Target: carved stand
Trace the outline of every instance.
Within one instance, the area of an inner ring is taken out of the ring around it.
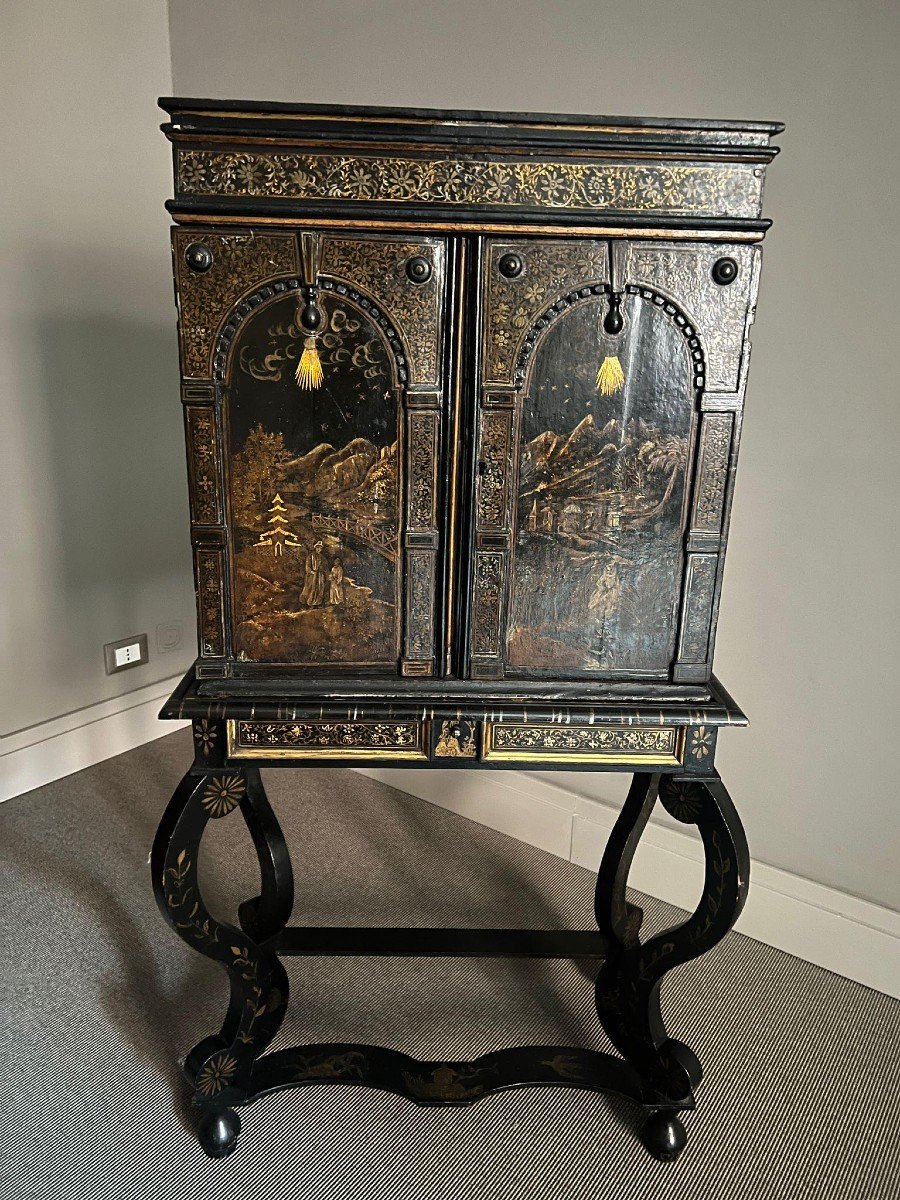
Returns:
[[[290,757],[289,765],[348,764],[353,722],[300,723],[266,719],[265,705],[253,705],[256,720],[242,720],[251,707],[245,702],[211,704],[196,697],[189,676],[162,714],[194,717],[195,762],[178,787],[160,825],[152,855],[153,884],[163,916],[186,943],[223,966],[230,984],[230,999],[221,1030],[203,1039],[183,1060],[199,1114],[198,1136],[207,1154],[218,1158],[234,1151],[241,1124],[236,1110],[267,1093],[315,1083],[350,1083],[391,1091],[424,1106],[465,1105],[493,1091],[529,1084],[563,1085],[621,1094],[644,1108],[643,1141],[654,1157],[667,1162],[677,1158],[687,1139],[678,1113],[691,1108],[703,1071],[693,1051],[667,1034],[658,998],[665,973],[712,948],[732,928],[747,893],[749,858],[741,823],[713,765],[716,729],[706,722],[741,721],[739,711],[724,704],[695,714],[698,724],[672,728],[687,747],[682,767],[639,768],[600,865],[595,904],[597,930],[559,931],[513,929],[315,928],[288,925],[293,903],[293,880],[288,846],[263,790],[259,768],[287,765],[283,756],[244,758],[241,742],[312,727],[320,748],[307,759]],[[471,1061],[423,1062],[395,1050],[360,1044],[307,1045],[265,1053],[283,1021],[290,992],[281,958],[288,955],[429,956],[592,959],[597,963],[596,1000],[598,1020],[621,1057],[568,1046],[520,1046],[493,1052]],[[676,820],[697,827],[705,848],[705,885],[696,911],[682,925],[641,941],[642,910],[625,900],[626,880],[637,845],[657,799]],[[260,862],[261,893],[240,905],[240,930],[217,920],[206,907],[196,875],[200,844],[207,822],[227,818],[238,809],[243,816]],[[423,733],[441,764],[470,769],[479,764],[466,757],[484,735],[479,722],[448,716]],[[650,716],[622,709],[604,715],[607,730],[624,730],[623,720]],[[404,722],[387,712],[378,728],[395,730],[402,741]],[[610,764],[608,770],[641,766],[638,759]],[[356,720],[363,734],[377,723]]]

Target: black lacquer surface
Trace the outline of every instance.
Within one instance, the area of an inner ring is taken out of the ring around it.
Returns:
[[[422,1106],[460,1106],[517,1085],[572,1086],[621,1095],[644,1112],[643,1144],[659,1161],[675,1161],[687,1142],[679,1114],[692,1108],[704,1072],[695,1052],[667,1032],[659,994],[667,973],[711,950],[735,923],[747,895],[749,856],[740,822],[715,766],[719,731],[747,720],[712,672],[763,236],[762,187],[779,123],[401,109],[164,99],[174,159],[173,252],[198,614],[198,659],[160,715],[192,721],[196,757],[162,817],[150,864],[159,909],[181,939],[224,969],[230,995],[223,1021],[184,1057],[203,1149],[214,1159],[232,1153],[240,1137],[239,1109],[267,1093],[322,1083],[384,1089]],[[341,928],[294,925],[290,852],[264,792],[260,769],[288,766],[627,771],[634,779],[598,867],[594,928],[584,930]],[[561,1046],[506,1047],[470,1061],[419,1061],[399,1050],[348,1042],[270,1050],[289,1003],[286,956],[578,958],[593,975],[597,1018],[616,1053]],[[701,837],[706,875],[696,910],[679,927],[642,939],[642,911],[626,899],[627,873],[656,802]],[[207,824],[240,813],[259,859],[260,891],[239,905],[237,926],[219,921],[206,906],[197,865]]]

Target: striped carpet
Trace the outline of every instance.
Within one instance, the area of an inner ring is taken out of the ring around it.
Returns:
[[[244,1111],[237,1154],[216,1163],[205,1158],[195,1140],[175,1058],[218,1024],[225,992],[219,968],[193,954],[165,928],[152,900],[146,860],[158,817],[190,757],[189,735],[181,732],[7,803],[0,810],[2,861],[0,1054],[4,1088],[0,1104],[0,1195],[5,1200],[127,1200],[131,1198],[373,1200],[519,1200],[657,1200],[887,1200],[900,1197],[900,1003],[735,934],[705,960],[683,968],[664,987],[670,1030],[698,1050],[707,1070],[696,1113],[685,1116],[689,1146],[674,1167],[653,1162],[637,1142],[634,1109],[604,1097],[566,1089],[523,1089],[486,1098],[469,1109],[421,1110],[391,1095],[323,1086],[266,1098]],[[297,884],[296,923],[591,926],[592,877],[588,872],[354,773],[323,770],[268,772],[269,795],[293,847]],[[367,1040],[434,1057],[468,1057],[514,1042],[554,1042],[609,1048],[593,1017],[591,986],[582,964],[511,961],[290,960],[293,1007],[275,1046],[310,1041]],[[207,897],[225,918],[256,888],[255,859],[237,818],[211,825],[202,866]],[[646,906],[651,929],[671,923],[675,911],[651,899]]]

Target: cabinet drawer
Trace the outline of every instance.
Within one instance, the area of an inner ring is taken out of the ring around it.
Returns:
[[[633,727],[520,722],[481,722],[464,719],[410,720],[384,721],[284,721],[232,720],[228,722],[228,755],[235,759],[261,759],[402,760],[435,761],[436,765],[453,765],[452,760],[482,760],[491,764],[576,763],[642,767],[683,765],[686,730],[673,726]]]
[[[684,757],[684,729],[673,727],[638,728],[627,726],[566,725],[521,723],[484,724],[484,757],[486,761],[566,763],[601,763],[647,765],[681,765]]]
[[[348,722],[325,721],[271,722],[232,720],[227,723],[228,753],[233,759],[360,759],[427,760],[426,737],[427,723],[418,720],[381,722],[370,721]]]

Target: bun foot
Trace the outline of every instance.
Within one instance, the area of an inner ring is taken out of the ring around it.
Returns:
[[[197,1127],[197,1134],[201,1145],[208,1157],[216,1159],[228,1156],[236,1149],[237,1139],[242,1124],[238,1115],[233,1109],[224,1109],[204,1113]]]
[[[687,1143],[686,1133],[682,1124],[676,1113],[665,1110],[658,1110],[649,1117],[643,1128],[643,1141],[646,1148],[659,1162],[675,1162]]]

